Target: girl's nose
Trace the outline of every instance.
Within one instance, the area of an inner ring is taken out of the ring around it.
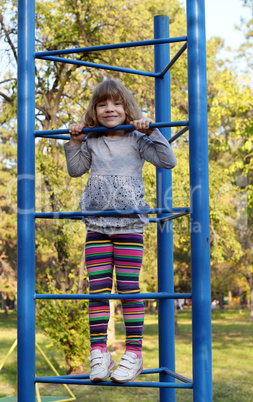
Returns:
[[[114,108],[114,104],[113,103],[109,101],[108,103],[107,101],[106,107],[106,111],[112,111]]]

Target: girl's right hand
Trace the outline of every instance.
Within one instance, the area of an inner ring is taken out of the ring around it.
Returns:
[[[87,134],[89,133],[83,133],[81,132],[85,125],[81,123],[74,123],[69,126],[69,130],[71,137],[69,145],[80,145],[85,137],[87,137]]]

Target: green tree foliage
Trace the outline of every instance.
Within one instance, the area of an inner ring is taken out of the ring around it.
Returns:
[[[243,44],[239,47],[238,57],[244,60],[243,68],[245,73],[240,78],[237,98],[240,100],[234,108],[234,114],[237,118],[239,130],[233,132],[232,138],[233,144],[232,150],[233,160],[230,167],[230,171],[241,195],[241,201],[238,209],[242,212],[244,219],[239,229],[239,236],[243,251],[243,255],[238,266],[239,271],[248,284],[248,297],[251,301],[250,312],[250,316],[253,320],[253,256],[252,252],[253,240],[253,222],[252,218],[253,206],[253,177],[252,173],[253,163],[253,105],[252,98],[253,94],[252,85],[252,52],[253,30],[253,20],[252,16],[253,0],[244,0],[244,4],[251,12],[251,17],[247,20],[242,20],[240,28],[244,34],[245,40]]]
[[[8,263],[4,261],[3,256],[0,259],[0,285],[2,301],[2,308],[4,309],[6,318],[8,317],[9,303],[8,303],[10,300],[15,301],[16,296],[17,292],[17,283],[16,279],[15,272],[12,268]]]
[[[49,335],[53,342],[51,346],[58,348],[64,352],[67,369],[67,374],[82,373],[84,370],[84,363],[86,360],[89,353],[89,342],[86,342],[89,338],[88,311],[88,301],[72,300],[68,300],[64,301],[60,300],[47,300],[41,299],[37,304],[37,323],[39,328]],[[54,278],[49,274],[47,274],[47,280],[48,292],[51,294],[60,294],[64,293],[56,287]],[[71,293],[77,294],[78,290],[78,284],[74,275],[69,274],[69,278],[73,283],[71,290]]]
[[[247,130],[252,130],[250,115],[251,92],[249,84],[230,68],[216,58],[217,54],[223,45],[219,38],[214,38],[207,43],[208,92],[211,208],[211,247],[213,266],[219,266],[219,277],[223,277],[227,267],[220,265],[227,261],[234,264],[242,261],[239,230],[237,225],[231,225],[230,216],[235,219],[238,209],[235,200],[240,199],[240,190],[236,184],[236,172],[250,168],[250,163],[231,165],[241,161],[240,152],[245,156],[251,153]],[[185,12],[178,0],[162,1],[120,1],[60,0],[62,1],[36,1],[36,51],[54,50],[146,39],[153,38],[153,15],[166,14],[170,16],[170,36],[186,35]],[[78,67],[74,65],[36,60],[36,129],[64,128],[72,121],[78,121],[86,107],[93,87],[105,77],[119,78],[133,93],[144,113],[154,116],[154,88],[153,79],[134,75]],[[1,42],[5,43],[2,52],[4,67],[1,73],[1,96],[0,187],[1,215],[0,226],[2,242],[0,246],[1,253],[5,252],[14,269],[16,258],[16,228],[15,224],[16,198],[15,192],[16,162],[16,75],[15,68],[17,57],[16,50],[17,36],[16,1],[0,1]],[[78,292],[84,292],[87,284],[84,268],[83,245],[85,237],[84,225],[77,221],[63,221],[41,220],[36,222],[36,263],[37,283],[41,291],[73,292],[77,282]],[[72,179],[67,175],[62,141],[36,139],[36,211],[51,211],[76,210],[80,196],[88,177]],[[153,71],[153,51],[152,47],[98,52],[78,53],[66,57],[86,61]],[[190,276],[190,217],[183,217],[174,222],[176,287],[181,290],[189,290]],[[185,53],[171,70],[172,104],[172,120],[183,120],[187,118],[188,109],[187,96],[187,58]],[[188,147],[187,140],[178,140],[175,147],[179,165],[173,170],[174,206],[189,206],[189,184]],[[145,233],[145,251],[143,271],[143,290],[152,291],[156,289],[156,225],[151,223]],[[155,169],[147,164],[144,170],[146,197],[151,206],[155,206]],[[225,182],[230,186],[235,195],[228,198],[224,189]],[[171,45],[171,56],[175,53],[181,45]],[[45,273],[54,277],[53,289],[48,278]]]
[[[240,69],[234,70],[232,65],[220,63],[214,74],[215,82],[213,95],[211,99],[209,112],[210,154],[211,159],[217,162],[215,170],[218,164],[223,170],[224,183],[220,188],[219,200],[225,205],[232,209],[224,219],[230,222],[231,231],[236,235],[237,242],[241,248],[241,252],[236,254],[241,258],[232,261],[232,268],[229,262],[218,267],[216,263],[214,272],[220,272],[220,281],[225,288],[226,281],[222,281],[222,276],[234,272],[238,279],[238,284],[233,287],[241,288],[241,292],[246,290],[251,297],[251,314],[253,318],[253,293],[252,248],[252,158],[252,136],[253,132],[252,119],[252,36],[252,17],[248,20],[242,20],[240,28],[245,36],[245,41],[238,50],[238,57],[240,61]],[[252,10],[252,0],[244,0],[243,3]]]

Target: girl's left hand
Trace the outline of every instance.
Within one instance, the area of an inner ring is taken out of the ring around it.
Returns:
[[[134,125],[135,129],[142,133],[146,133],[144,134],[149,135],[155,130],[153,128],[149,128],[149,124],[153,123],[153,120],[149,118],[140,118],[142,119],[132,121],[129,123]]]

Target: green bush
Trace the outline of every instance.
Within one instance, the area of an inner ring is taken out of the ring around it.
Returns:
[[[87,356],[89,353],[89,335],[88,312],[88,300],[53,300],[39,299],[36,306],[37,325],[43,332],[51,338],[54,347],[56,347],[64,352],[66,364],[67,374],[81,373],[85,372],[84,362],[87,360]],[[55,287],[52,277],[48,274],[47,276],[48,280],[47,285],[49,294],[62,294],[63,292]],[[77,283],[74,275],[70,274],[73,280],[73,285],[70,294],[77,294]]]

